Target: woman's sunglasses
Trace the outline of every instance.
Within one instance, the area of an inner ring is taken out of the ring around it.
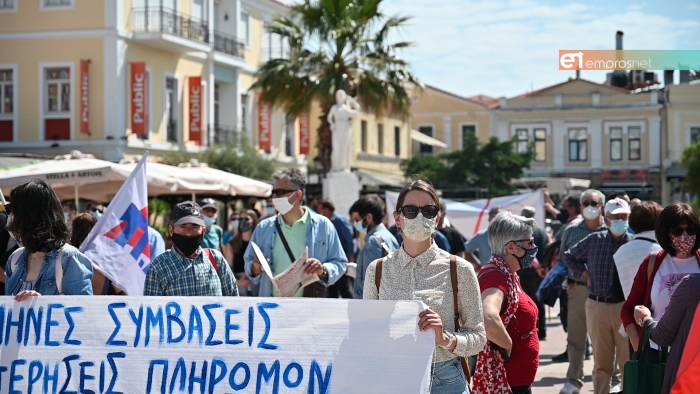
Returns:
[[[696,226],[681,227],[679,226],[671,230],[671,234],[678,237],[682,236],[684,232],[690,236],[694,236],[698,234],[699,230],[700,229]]]
[[[419,207],[415,205],[406,205],[398,209],[398,212],[402,213],[404,217],[408,219],[415,219],[420,211],[425,218],[430,219],[435,218],[439,212],[438,206],[434,205],[426,205],[422,207]]]

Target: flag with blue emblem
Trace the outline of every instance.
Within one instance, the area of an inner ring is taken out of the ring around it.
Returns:
[[[91,259],[94,268],[102,273],[117,287],[123,290],[126,294],[135,296],[143,294],[144,284],[147,270],[151,260],[150,246],[148,238],[148,202],[147,197],[146,154],[141,159],[133,171],[123,184],[103,214],[80,247],[81,251]]]

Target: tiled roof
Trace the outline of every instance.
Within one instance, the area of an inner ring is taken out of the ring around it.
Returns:
[[[469,102],[486,108],[488,103],[478,100],[473,97],[468,98],[436,87],[431,85],[425,85],[426,88],[455,98],[461,100]],[[489,97],[487,96],[481,95],[476,97]]]
[[[631,91],[626,89],[609,85],[602,84],[580,78],[576,79],[570,78],[572,79],[553,85],[531,92],[516,96],[516,98],[536,96],[547,92],[575,81],[580,81],[597,86],[599,87],[617,91],[621,93],[631,94]]]

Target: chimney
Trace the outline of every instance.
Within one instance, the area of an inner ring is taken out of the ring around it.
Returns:
[[[670,86],[674,84],[674,70],[665,70],[664,73],[664,85],[666,86]]]
[[[679,84],[689,84],[690,82],[690,70],[680,70],[679,73]]]
[[[576,79],[580,79],[580,71],[578,68],[576,71]]]
[[[617,31],[616,36],[616,50],[623,50],[623,37],[624,33],[621,31]]]

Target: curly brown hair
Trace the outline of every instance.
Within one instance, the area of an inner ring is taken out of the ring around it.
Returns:
[[[24,246],[29,253],[40,252],[46,252],[62,247],[69,239],[69,232],[68,227],[64,219],[62,205],[52,188],[42,180],[34,179],[16,187],[11,192],[10,197],[13,209],[13,218],[9,229],[17,240]]]

